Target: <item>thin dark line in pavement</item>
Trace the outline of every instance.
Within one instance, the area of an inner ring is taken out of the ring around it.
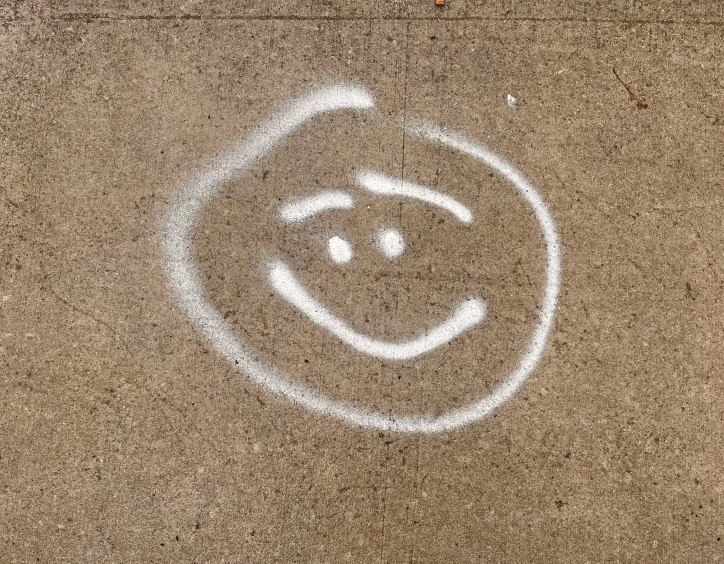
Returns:
[[[407,91],[408,83],[409,61],[410,54],[409,47],[409,40],[411,23],[409,21],[406,27],[405,36],[404,59],[403,101],[403,130],[402,145],[401,168],[401,177],[404,182],[405,179],[405,144],[407,133]]]
[[[319,15],[311,16],[289,15],[233,15],[168,14],[164,15],[147,14],[127,15],[95,13],[68,13],[26,18],[14,17],[1,20],[7,23],[27,23],[51,21],[84,21],[88,23],[95,21],[211,21],[287,21],[291,22],[338,21],[342,22],[391,21],[430,21],[443,22],[466,21],[493,22],[571,23],[592,24],[645,25],[720,26],[724,26],[724,20],[646,19],[562,17],[490,16],[394,16],[390,15],[368,16],[329,16]]]
[[[407,95],[408,85],[409,63],[410,54],[409,45],[409,41],[411,24],[409,21],[406,26],[405,35],[404,60],[403,98],[403,116],[401,168],[401,179],[405,181],[405,145],[407,133]],[[402,210],[403,204],[401,200],[399,204],[399,218],[400,226],[402,226]],[[397,315],[399,308],[399,295],[395,295],[395,312]]]
[[[415,560],[415,550],[418,540],[418,531],[417,520],[419,501],[421,490],[421,484],[419,479],[421,438],[422,436],[418,434],[417,437],[417,450],[414,481],[415,499],[412,521],[412,541],[410,551],[410,564],[414,564]]]
[[[117,331],[108,323],[97,317],[88,311],[75,305],[61,296],[51,287],[41,285],[41,291],[46,291],[71,310],[76,313],[92,320],[96,323],[106,328],[116,337],[127,353],[130,353],[130,349],[125,341]]]

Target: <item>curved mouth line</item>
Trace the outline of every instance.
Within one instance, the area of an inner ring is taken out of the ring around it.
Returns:
[[[375,339],[358,332],[326,308],[308,292],[305,286],[298,281],[291,268],[281,260],[274,260],[269,263],[268,277],[272,288],[285,300],[300,310],[312,321],[327,330],[339,339],[359,352],[375,357],[387,360],[407,360],[430,352],[442,345],[451,341],[458,336],[483,321],[487,312],[486,302],[476,297],[470,297],[462,301],[443,322],[413,339],[402,342],[393,342]]]

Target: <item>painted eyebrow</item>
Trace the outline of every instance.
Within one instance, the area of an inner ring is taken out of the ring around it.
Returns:
[[[369,169],[362,169],[357,171],[355,178],[356,183],[361,187],[374,194],[412,198],[417,199],[442,208],[452,213],[463,223],[470,224],[473,220],[473,214],[466,206],[452,197],[431,188],[398,178],[394,178]]]
[[[350,209],[354,207],[354,201],[350,195],[343,191],[324,191],[302,198],[285,203],[280,210],[279,215],[280,219],[286,223],[296,223],[304,221],[324,211],[340,209]]]

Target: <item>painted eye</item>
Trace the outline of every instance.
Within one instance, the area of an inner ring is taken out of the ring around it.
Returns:
[[[378,231],[376,239],[377,246],[382,254],[391,259],[399,257],[405,251],[405,244],[403,236],[397,229],[391,228],[387,229],[382,229]]]
[[[328,253],[333,261],[338,264],[347,264],[353,257],[353,251],[351,246],[348,241],[338,236],[334,236],[328,240]]]

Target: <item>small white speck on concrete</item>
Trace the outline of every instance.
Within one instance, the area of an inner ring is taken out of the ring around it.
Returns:
[[[510,107],[516,107],[518,102],[517,98],[511,94],[507,94],[507,102]]]

